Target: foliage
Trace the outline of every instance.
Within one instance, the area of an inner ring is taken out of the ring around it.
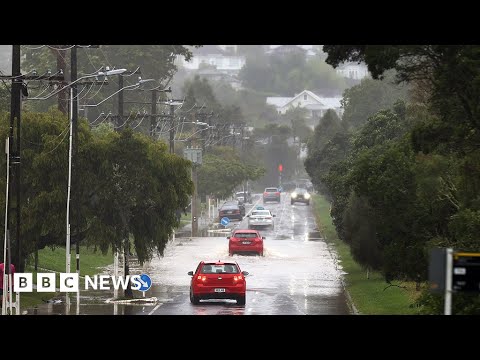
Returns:
[[[10,111],[10,100],[11,102],[10,95],[10,91],[2,84],[0,84],[0,112],[5,111]]]
[[[299,49],[299,51],[280,55],[273,53],[269,55],[260,53],[256,56],[247,56],[246,63],[239,73],[239,77],[242,81],[243,86],[257,91],[275,94],[278,96],[292,96],[306,89],[310,89],[326,96],[333,96],[339,94],[347,87],[344,79],[336,73],[334,69],[318,58],[307,60],[305,53]]]
[[[130,129],[117,134],[105,126],[92,132],[85,121],[79,123],[79,150],[73,171],[71,208],[72,244],[78,241],[87,244],[98,245],[101,250],[116,249],[131,235],[134,240],[135,251],[142,262],[151,258],[155,252],[162,253],[171,230],[178,225],[175,214],[178,208],[187,206],[193,187],[189,174],[189,162],[175,155],[169,155],[165,143],[155,142],[140,134],[134,134]],[[26,112],[22,115],[22,171],[21,198],[23,251],[27,255],[33,252],[35,248],[53,247],[65,244],[65,231],[68,170],[68,143],[69,124],[67,118],[56,109],[42,114]],[[4,117],[0,130],[1,138],[6,139],[8,121]],[[0,188],[5,189],[5,176],[0,178]],[[5,204],[5,192],[1,191],[0,203]],[[0,165],[5,170],[5,160],[3,156]]]
[[[90,74],[95,74],[102,68],[124,68],[132,72],[139,68],[141,75],[124,76],[124,86],[138,83],[139,76],[143,79],[154,79],[156,83],[149,83],[147,88],[153,88],[153,84],[167,86],[177,70],[175,62],[177,56],[184,56],[188,61],[192,56],[190,49],[182,45],[100,45],[99,48],[77,48],[78,70],[78,78]],[[35,69],[40,76],[48,72],[55,73],[63,61],[66,82],[70,77],[70,45],[48,45],[43,47],[26,45],[22,47],[22,72],[26,73]],[[80,106],[85,103],[96,104],[105,99],[118,89],[118,76],[111,76],[100,86],[78,86],[79,92]],[[96,107],[92,108],[89,113],[94,119],[99,116],[102,111],[106,114],[111,111],[113,113],[118,113],[117,97],[115,96]],[[54,96],[48,100],[38,101],[27,101],[26,105],[33,111],[46,111],[57,102],[57,96]],[[145,102],[150,100],[150,92],[142,91],[127,91],[124,96],[130,101]],[[51,92],[52,88],[44,90],[44,85],[39,86],[38,90],[34,90],[36,82],[30,82],[30,98],[41,93],[43,97]],[[125,103],[124,108],[124,114],[143,112],[146,107],[135,104]],[[61,92],[58,96],[67,98],[66,92]],[[60,50],[65,47],[69,50]]]
[[[328,170],[331,165],[330,156],[335,149],[337,143],[328,143],[333,139],[339,143],[344,143],[343,152],[349,141],[345,138],[340,140],[340,137],[347,132],[338,116],[333,110],[329,109],[321,119],[319,123],[315,128],[313,134],[307,144],[307,157],[305,160],[305,168],[308,174],[309,174],[316,189],[324,192],[324,186],[322,183],[322,177]],[[328,149],[325,149],[327,144],[329,144]]]
[[[352,255],[356,262],[368,269],[381,270],[383,263],[383,256],[379,239],[377,235],[374,209],[370,206],[366,197],[360,197],[351,192],[347,207],[345,210],[343,221],[345,227],[344,240],[350,246]]]
[[[231,148],[223,147],[217,147],[212,153],[208,154],[203,157],[203,163],[198,170],[198,191],[200,195],[213,195],[220,198],[227,198],[241,184],[248,180],[256,180],[264,175],[265,170],[261,167],[242,162]]]
[[[380,110],[390,108],[398,99],[406,100],[408,87],[394,84],[393,81],[394,73],[390,72],[384,80],[375,80],[368,78],[363,79],[361,83],[345,90],[341,102],[344,109],[343,120],[346,126],[355,129],[363,125],[367,120],[371,116]]]

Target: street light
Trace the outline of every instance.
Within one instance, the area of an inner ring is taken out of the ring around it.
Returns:
[[[122,91],[126,89],[135,88],[140,86],[145,83],[153,81],[156,81],[153,79],[146,79],[144,80],[140,79],[137,83],[130,85],[124,87],[118,90],[100,102],[96,104],[87,104],[83,105],[83,108],[88,107],[96,107],[98,106],[112,97]]]
[[[71,268],[70,263],[71,258],[70,249],[71,240],[70,225],[70,201],[71,193],[72,171],[72,165],[73,143],[72,139],[73,135],[74,103],[78,99],[74,99],[74,93],[72,85],[81,80],[94,77],[120,74],[126,71],[126,69],[115,69],[111,70],[108,70],[104,72],[99,72],[96,74],[92,74],[81,77],[70,83],[61,89],[43,99],[47,99],[70,86],[70,121],[69,144],[69,161],[68,176],[67,199],[66,228],[66,273],[70,273]],[[67,308],[70,308],[70,297],[67,292],[66,297]],[[77,311],[79,304],[79,293],[77,293]],[[32,100],[44,100],[41,98],[32,98]],[[78,246],[77,249],[77,264],[79,260],[78,252]]]
[[[66,89],[76,83],[82,80],[89,78],[93,78],[99,76],[107,76],[112,75],[121,74],[127,70],[125,69],[115,69],[111,70],[108,70],[104,72],[99,72],[95,74],[92,74],[81,77],[70,83],[58,90],[45,97],[34,98],[27,98],[27,100],[44,100],[48,99]]]

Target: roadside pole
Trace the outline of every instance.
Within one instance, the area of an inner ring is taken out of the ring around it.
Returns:
[[[118,274],[118,264],[119,260],[118,251],[115,251],[114,254],[114,277],[117,278]],[[118,297],[118,288],[115,287],[114,290],[114,299],[117,299]]]
[[[452,285],[453,263],[453,248],[446,248],[446,262],[445,285],[445,292],[444,311],[444,315],[452,315]]]
[[[8,213],[9,191],[9,179],[10,173],[9,169],[10,165],[10,151],[9,142],[10,138],[8,136],[6,139],[6,145],[5,149],[6,153],[6,197],[5,204],[6,208],[5,213],[5,228],[4,239],[3,260],[4,266],[2,275],[4,280],[7,280],[6,275],[9,275],[9,265],[7,260],[8,234]],[[4,295],[2,301],[2,316],[7,314],[6,306],[7,304],[6,300],[7,300],[6,286],[8,284],[4,282],[4,290],[5,288]]]

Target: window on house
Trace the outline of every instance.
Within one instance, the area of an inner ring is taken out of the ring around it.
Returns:
[[[304,100],[307,100],[307,94],[304,94]]]

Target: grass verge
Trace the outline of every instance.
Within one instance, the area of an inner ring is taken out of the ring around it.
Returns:
[[[403,288],[388,285],[381,274],[377,272],[370,272],[370,278],[367,279],[365,270],[357,263],[353,259],[348,246],[338,238],[335,227],[330,216],[330,203],[321,195],[315,194],[312,202],[317,223],[320,232],[326,238],[328,243],[333,244],[340,259],[343,269],[346,273],[345,278],[346,289],[350,295],[355,306],[361,314],[370,315],[385,315],[418,314],[417,309],[410,306],[421,293],[415,290],[415,283],[411,282],[395,283]]]
[[[110,250],[104,255],[98,250],[96,251],[92,248],[88,248],[85,246],[80,246],[80,267],[82,276],[87,275],[91,276],[99,273],[99,268],[107,266],[113,263],[113,254]],[[38,258],[38,272],[50,272],[41,269],[46,269],[57,272],[65,272],[65,248],[59,247],[54,249],[46,248],[39,251]],[[21,293],[21,306],[23,309],[32,307],[48,300],[59,294],[54,293],[38,292],[34,291],[31,293]],[[34,271],[33,260],[26,264],[25,271],[33,273],[33,282],[36,283],[36,272]],[[73,247],[71,259],[71,271],[75,272],[76,267],[75,250]],[[57,273],[56,279],[57,287],[59,283],[59,277]]]

